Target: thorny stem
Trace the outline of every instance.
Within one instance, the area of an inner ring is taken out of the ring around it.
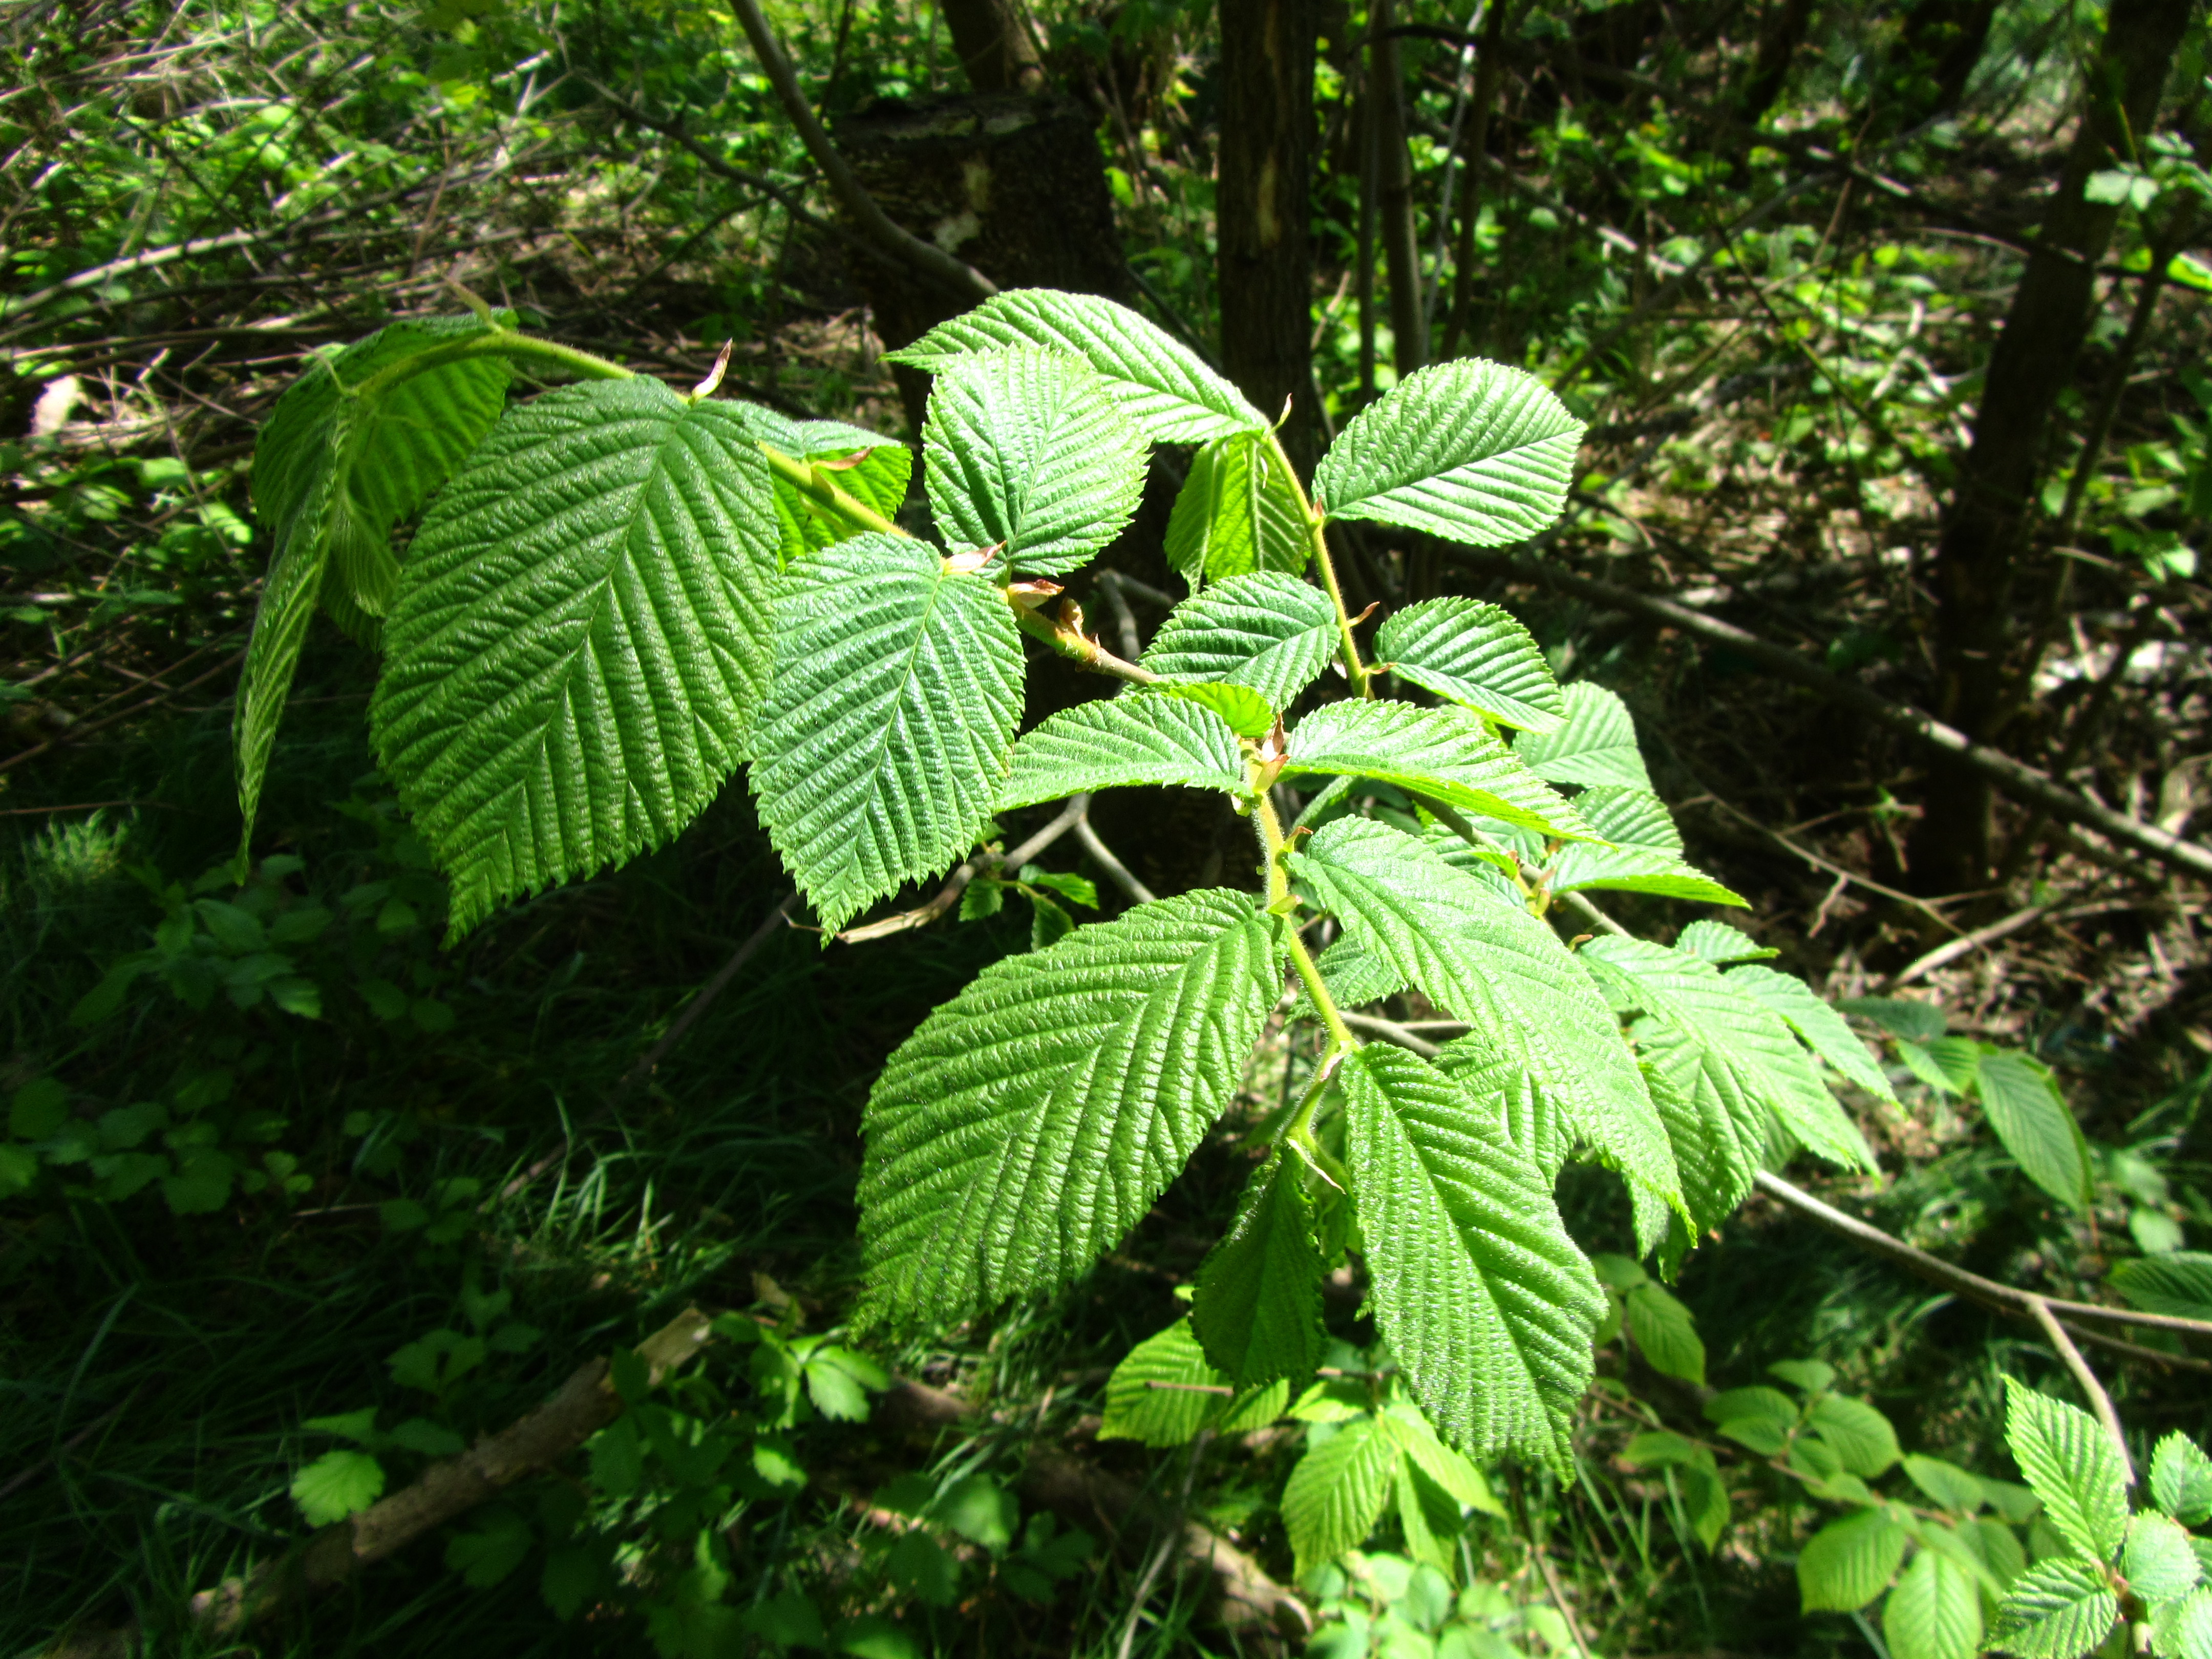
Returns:
[[[1340,656],[1356,696],[1366,700],[1374,697],[1371,670],[1362,662],[1352,631],[1353,625],[1326,540],[1327,514],[1314,506],[1281,444],[1279,434],[1271,429],[1267,436],[1273,464],[1280,469],[1295,494],[1306,524],[1312,554],[1334,609],[1340,641]]]

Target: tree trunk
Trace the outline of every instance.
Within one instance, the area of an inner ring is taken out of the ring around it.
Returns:
[[[1394,367],[1401,379],[1425,365],[1427,356],[1411,161],[1407,148],[1401,55],[1398,40],[1392,35],[1390,0],[1372,0],[1377,27],[1370,64],[1377,155],[1378,207],[1389,285]]]
[[[1039,93],[1046,88],[1045,73],[1018,0],[944,0],[942,8],[969,85],[978,93]]]
[[[1936,560],[1938,715],[1978,741],[1991,741],[1999,733],[2012,656],[2022,640],[2013,622],[2016,581],[2033,524],[2036,483],[2051,412],[2071,378],[2092,317],[2096,265],[2108,246],[2119,210],[2087,199],[2083,186],[2091,173],[2133,152],[2130,134],[2148,134],[2189,17],[2189,0],[2114,0],[2098,59],[2090,70],[2083,115],[1989,366],[1977,416],[1973,442],[1947,514]],[[1926,891],[1959,891],[1981,884],[1989,866],[1990,792],[1978,777],[1954,773],[1931,793],[1911,848],[1914,880]]]
[[[1223,98],[1218,190],[1218,273],[1224,369],[1255,406],[1272,416],[1292,402],[1283,439],[1294,464],[1309,475],[1320,449],[1310,351],[1312,264],[1309,237],[1310,177],[1314,137],[1313,94],[1318,27],[1316,0],[1221,0]]]
[[[1962,100],[1969,80],[1984,52],[1997,8],[1997,0],[1921,0],[1907,15],[1892,75],[1900,102],[1900,130],[1955,111]]]

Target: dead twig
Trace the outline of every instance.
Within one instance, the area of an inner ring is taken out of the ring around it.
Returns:
[[[2119,1459],[2126,1484],[2133,1486],[2136,1477],[2124,1430],[2112,1399],[2053,1313],[2050,1303],[2038,1295],[2027,1297],[2027,1308],[2088,1399]]]

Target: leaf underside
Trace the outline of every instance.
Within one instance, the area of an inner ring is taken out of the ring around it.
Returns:
[[[1171,510],[1164,546],[1167,561],[1197,591],[1207,585],[1260,570],[1303,574],[1310,558],[1310,534],[1299,496],[1263,433],[1239,432],[1213,441],[1198,452]]]

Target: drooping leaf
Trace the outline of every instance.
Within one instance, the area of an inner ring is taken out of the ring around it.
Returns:
[[[1338,1073],[1346,1103],[1346,1158],[1355,1176],[1354,1201],[1369,1261],[1376,1323],[1430,1414],[1448,1438],[1473,1451],[1524,1449],[1565,1466],[1572,1410],[1591,1378],[1591,1338],[1606,1304],[1588,1262],[1564,1230],[1545,1180],[1448,1078],[1402,1049],[1369,1045],[1346,1057]]]
[[[1098,1439],[1130,1438],[1157,1448],[1186,1444],[1211,1423],[1231,1433],[1263,1426],[1280,1415],[1288,1402],[1288,1384],[1282,1381],[1237,1391],[1224,1373],[1211,1365],[1185,1317],[1134,1347],[1109,1377]]]
[[[938,371],[923,430],[927,489],[940,535],[957,550],[999,546],[1016,574],[1064,574],[1088,562],[1126,526],[1143,492],[1146,465],[1146,441],[1082,362],[1058,352],[1020,347],[957,361]]]
[[[1404,1399],[1393,1401],[1377,1417],[1385,1434],[1397,1443],[1408,1460],[1456,1503],[1503,1519],[1507,1512],[1480,1469],[1462,1454],[1443,1443],[1418,1407]]]
[[[2143,1311],[2212,1322],[2212,1254],[2177,1250],[2157,1255],[2133,1258],[2117,1263],[2109,1273],[2110,1282],[2136,1308]]]
[[[1909,1534],[1883,1509],[1869,1507],[1827,1523],[1808,1541],[1800,1554],[1796,1568],[1803,1611],[1853,1612],[1876,1598],[1887,1585],[1902,1561]]]
[[[1265,433],[1245,431],[1218,437],[1197,452],[1172,508],[1164,541],[1165,557],[1196,592],[1207,585],[1255,572],[1304,573],[1310,556],[1310,532],[1297,492]]]
[[[1551,890],[1557,893],[1589,889],[1638,891],[1698,902],[1747,907],[1747,902],[1724,885],[1691,866],[1680,856],[1680,842],[1662,802],[1650,793],[1613,785],[1584,790],[1574,805],[1591,830],[1613,845],[1577,842],[1564,848],[1552,867]]]
[[[1189,701],[1165,696],[1136,694],[1086,702],[1051,716],[1021,738],[1013,749],[1009,774],[997,799],[1000,811],[1103,788],[1146,785],[1176,785],[1249,794],[1250,781],[1234,732],[1216,711]]]
[[[930,1017],[885,1065],[863,1119],[868,1153],[859,1190],[872,1312],[915,1322],[951,1325],[1005,1299],[1049,1288],[1079,1273],[1142,1217],[1234,1095],[1246,1058],[1281,984],[1274,927],[1248,896],[1217,889],[1141,905],[1113,921],[1082,927],[1047,950],[995,963]]]
[[[1475,1028],[1460,1044],[1498,1054],[1550,1102],[1582,1139],[1596,1146],[1632,1181],[1673,1200],[1680,1192],[1666,1137],[1614,1021],[1554,932],[1532,917],[1491,901],[1469,875],[1446,866],[1419,842],[1373,820],[1345,817],[1328,824],[1291,862],[1296,877],[1322,896],[1347,928],[1448,1012]]]
[[[1555,782],[1590,786],[1617,785],[1649,792],[1653,788],[1636,741],[1633,723],[1625,703],[1613,692],[1584,680],[1565,687],[1565,715],[1564,724],[1553,732],[1526,732],[1517,739],[1514,750],[1522,761],[1540,776]]]
[[[1895,1095],[1875,1059],[1836,1012],[1797,977],[1753,963],[1729,969],[1725,978],[1750,994],[1782,1018],[1808,1046],[1833,1069],[1876,1097],[1895,1103]]]
[[[550,392],[504,416],[431,508],[412,545],[386,629],[387,664],[370,708],[377,755],[453,883],[451,930],[458,937],[502,900],[620,861],[670,838],[711,799],[744,752],[770,661],[769,598],[778,544],[765,466],[744,422],[726,404],[687,402],[654,380],[592,382]]]
[[[2087,1208],[2091,1200],[2088,1152],[2082,1133],[2047,1068],[2025,1053],[1998,1050],[1983,1054],[1978,1077],[1978,1091],[1985,1115],[2001,1142],[2033,1182],[2057,1200],[2076,1211]]]
[[[1448,597],[1419,602],[1389,617],[1375,635],[1374,652],[1377,660],[1403,678],[1505,725],[1535,732],[1554,731],[1565,721],[1565,701],[1542,651],[1520,621],[1501,607],[1464,597]]]
[[[1520,762],[1476,714],[1455,707],[1424,708],[1397,702],[1346,701],[1327,704],[1305,716],[1291,732],[1284,775],[1345,775],[1376,779],[1459,809],[1566,839],[1587,839],[1590,833],[1573,807]]]
[[[1214,1366],[1240,1387],[1284,1378],[1304,1380],[1319,1362],[1322,1344],[1321,1283],[1323,1266],[1315,1234],[1312,1201],[1306,1190],[1307,1164],[1292,1150],[1279,1146],[1249,1179],[1235,1223],[1200,1268],[1190,1324]]]
[[[1325,669],[1338,646],[1334,611],[1325,592],[1309,583],[1278,572],[1264,571],[1231,579],[1175,606],[1143,655],[1142,665],[1167,680],[1180,682],[1223,681],[1251,687],[1279,712]]]
[[[1923,1547],[1907,1568],[1883,1607],[1883,1631],[1893,1659],[1972,1659],[1980,1650],[1983,1628],[1980,1591],[1973,1574],[1942,1553]]]
[[[2186,1526],[2197,1527],[2212,1518],[2212,1459],[2185,1435],[2175,1430],[2160,1440],[2154,1450],[2149,1474],[2149,1489],[2159,1507],[2168,1516]]]
[[[2090,1564],[2065,1558],[2051,1558],[2035,1564],[2014,1583],[2001,1603],[1991,1640],[1993,1648],[2027,1659],[2077,1659],[2100,1645],[2119,1615],[2118,1599],[2099,1570]]]
[[[1025,344],[1066,353],[1086,362],[1132,421],[1155,443],[1199,444],[1234,431],[1265,429],[1269,422],[1231,385],[1184,346],[1135,313],[1103,298],[1046,289],[1003,290],[963,315],[937,325],[914,344],[885,355],[888,361],[934,373],[964,357]]]
[[[2084,1412],[2043,1395],[2016,1378],[2007,1377],[2007,1443],[2052,1524],[2073,1547],[2094,1563],[2109,1563],[2119,1553],[2129,1516],[2124,1475],[2117,1454],[2095,1419]]]
[[[1984,1047],[1967,1037],[1940,1036],[1923,1043],[1899,1038],[1897,1044],[1899,1056],[1918,1079],[1941,1092],[1961,1097],[1976,1085]]]
[[[1402,380],[1345,428],[1316,469],[1313,494],[1332,517],[1380,520],[1478,546],[1504,545],[1527,538],[1555,520],[1562,507],[1583,428],[1542,384],[1520,370],[1480,360],[1460,360],[1423,369]]]
[[[1280,1510],[1294,1551],[1295,1571],[1301,1577],[1364,1541],[1379,1520],[1402,1451],[1373,1417],[1360,1417],[1346,1423],[1338,1432],[1307,1453],[1294,1468],[1284,1492]]]
[[[830,932],[906,881],[933,876],[964,855],[988,827],[1023,701],[1023,657],[1012,614],[1000,589],[981,575],[956,572],[924,543],[879,534],[854,538],[798,562],[778,582],[775,609],[776,671],[759,723],[752,781],[771,840]]]

